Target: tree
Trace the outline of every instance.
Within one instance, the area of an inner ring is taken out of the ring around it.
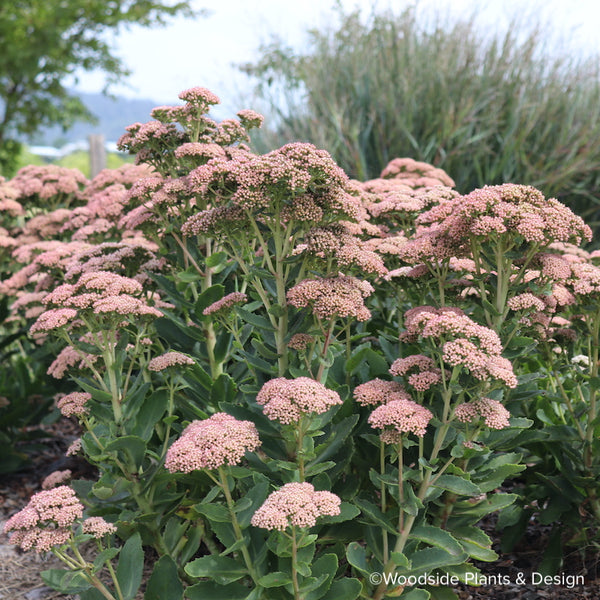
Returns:
[[[146,27],[165,24],[168,17],[177,15],[194,16],[189,0],[172,2],[145,0],[55,0],[51,2],[43,0],[1,0],[0,5],[0,173],[10,174],[16,163],[22,137],[31,135],[44,126],[57,124],[66,129],[77,120],[93,121],[93,117],[80,100],[64,87],[63,80],[79,70],[87,71],[100,70],[106,74],[106,88],[129,73],[121,59],[114,55],[103,35],[106,31],[115,31],[123,26],[134,24]]]

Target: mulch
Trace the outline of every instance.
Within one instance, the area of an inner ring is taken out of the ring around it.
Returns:
[[[511,552],[502,554],[493,516],[482,523],[482,527],[494,541],[494,547],[500,559],[493,563],[474,562],[484,578],[478,586],[461,584],[454,589],[461,600],[600,600],[600,549],[595,554],[589,551],[583,556],[575,550],[566,555],[558,579],[540,583],[537,570],[548,539],[548,528],[532,519],[522,539]],[[40,449],[32,455],[32,465],[26,470],[6,476],[0,476],[0,532],[5,521],[13,514],[25,506],[30,496],[41,489],[41,481],[54,470],[71,469],[75,478],[95,478],[89,464],[77,457],[65,458],[64,453],[69,444],[80,435],[77,424],[63,419],[57,424],[42,427],[48,436],[40,440]],[[76,596],[63,595],[45,586],[40,576],[41,571],[52,568],[62,568],[62,563],[51,554],[39,555],[34,552],[23,552],[8,543],[8,537],[0,533],[0,600],[77,600]]]

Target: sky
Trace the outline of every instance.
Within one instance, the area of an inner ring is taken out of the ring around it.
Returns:
[[[154,100],[158,104],[177,104],[177,93],[194,85],[208,88],[221,98],[223,110],[232,114],[242,107],[239,103],[251,99],[251,82],[234,66],[258,60],[260,44],[268,43],[275,35],[299,51],[307,46],[307,29],[324,27],[335,20],[335,5],[339,2],[346,11],[358,8],[367,16],[372,9],[398,12],[415,3],[408,0],[191,0],[195,9],[206,9],[207,14],[193,19],[173,18],[166,27],[147,29],[135,26],[109,38],[112,47],[132,73],[125,85],[113,86],[110,91],[120,96]],[[505,27],[514,15],[529,23],[537,15],[556,32],[557,36],[576,51],[600,54],[600,1],[589,0],[416,0],[417,9],[425,14],[452,18],[477,12],[482,26],[490,30]],[[76,88],[89,93],[102,90],[104,80],[101,74],[81,74]]]

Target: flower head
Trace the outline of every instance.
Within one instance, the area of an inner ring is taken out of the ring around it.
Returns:
[[[323,491],[316,491],[311,483],[287,483],[276,491],[270,494],[264,503],[254,514],[251,521],[253,526],[271,530],[275,529],[282,531],[291,526],[295,526],[304,528],[314,526],[319,516],[334,516],[340,514],[341,499],[331,492]]]
[[[295,379],[288,379],[281,377],[266,382],[257,395],[257,403],[262,406],[265,414],[270,420],[277,420],[283,424],[288,424],[299,421],[304,414],[315,413],[320,414],[325,412],[332,406],[342,404],[340,396],[334,391],[328,389],[322,384],[307,377],[299,377]]]
[[[224,297],[208,306],[203,311],[203,315],[207,316],[210,315],[221,314],[229,312],[232,307],[239,304],[243,304],[247,302],[247,295],[241,292],[233,292],[224,296]]]
[[[43,481],[41,486],[43,490],[47,490],[58,486],[70,480],[72,476],[72,471],[68,469],[67,470],[55,471],[46,477]]]
[[[399,442],[403,433],[413,433],[419,437],[424,437],[428,423],[433,418],[433,414],[428,409],[413,401],[403,398],[393,400],[375,409],[371,414],[368,419],[369,424],[374,428],[383,429],[381,436],[382,441],[390,444]]]
[[[410,399],[409,395],[401,384],[393,381],[387,381],[378,378],[359,385],[354,390],[354,397],[357,402],[363,406],[383,404],[396,399]]]
[[[66,395],[59,399],[56,406],[60,409],[62,415],[66,417],[75,416],[84,416],[89,413],[89,407],[86,406],[87,402],[92,398],[91,394],[87,392],[77,392],[77,391]]]
[[[166,353],[154,358],[149,362],[148,367],[149,370],[158,372],[178,365],[191,365],[195,364],[193,359],[189,355],[174,351],[170,351]]]
[[[70,487],[64,485],[34,494],[25,508],[11,517],[5,524],[4,531],[13,533],[10,539],[11,544],[19,545],[23,550],[33,549],[37,552],[45,552],[56,546],[60,546],[68,541],[72,533],[72,525],[83,516],[83,506],[79,501]]]
[[[216,413],[208,419],[201,421],[193,421],[184,430],[180,438],[172,444],[167,453],[165,466],[171,473],[178,472],[189,473],[195,470],[204,469],[215,469],[224,465],[234,465],[239,463],[246,452],[254,451],[261,444],[255,425],[249,421],[240,421],[225,413]]]
[[[480,398],[480,399],[460,404],[455,409],[455,417],[462,422],[469,423],[480,417],[484,419],[486,426],[495,429],[502,429],[509,426],[510,413],[500,402],[489,398]]]
[[[113,524],[107,522],[101,517],[91,517],[83,521],[82,528],[83,533],[91,534],[95,538],[99,539],[108,534],[116,533],[117,529]]]
[[[287,295],[288,303],[298,308],[311,308],[313,313],[317,318],[329,320],[338,316],[343,318],[353,317],[360,321],[365,321],[369,319],[371,314],[364,304],[364,298],[370,296],[374,288],[367,282],[348,276],[336,276],[338,277],[308,279],[302,281],[288,290]]]

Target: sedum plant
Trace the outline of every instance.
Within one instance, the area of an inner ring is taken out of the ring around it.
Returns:
[[[83,437],[70,448],[98,468],[98,481],[77,481],[62,490],[77,508],[67,525],[54,514],[31,525],[62,533],[39,549],[54,549],[67,569],[45,575],[51,586],[87,598],[133,598],[141,582],[123,583],[127,568],[138,574],[148,548],[158,556],[144,593],[146,599],[319,600],[456,598],[447,582],[470,582],[479,573],[472,560],[493,561],[498,557],[478,522],[486,515],[502,509],[501,525],[514,526],[522,516],[516,495],[500,489],[504,481],[524,472],[526,458],[554,437],[530,429],[537,416],[523,400],[539,392],[533,328],[548,326],[561,307],[577,307],[574,275],[580,268],[593,290],[594,272],[572,265],[566,277],[567,247],[590,236],[582,220],[531,187],[505,184],[459,196],[445,172],[409,159],[394,160],[376,181],[352,182],[326,152],[306,143],[291,143],[261,156],[248,148],[248,131],[263,121],[254,111],[239,111],[239,120],[213,121],[208,112],[219,99],[203,87],[182,91],[182,105],[157,107],[150,123],[130,125],[119,144],[136,155],[138,165],[100,174],[80,194],[81,205],[27,218],[15,236],[13,253],[21,267],[1,282],[15,319],[28,328],[33,341],[57,349],[48,374],[75,385],[57,399],[57,410],[80,423]],[[580,373],[546,379],[569,409],[546,418],[577,418],[589,398],[590,407],[579,427],[581,452],[593,463],[594,395],[583,391],[578,405],[569,393],[597,376]],[[98,557],[89,564],[77,548],[95,533],[78,527],[81,519],[102,519],[107,537],[101,536]],[[7,527],[20,545],[26,534],[24,517],[14,517]],[[590,501],[595,487],[587,478]],[[111,582],[97,574],[104,568]]]

